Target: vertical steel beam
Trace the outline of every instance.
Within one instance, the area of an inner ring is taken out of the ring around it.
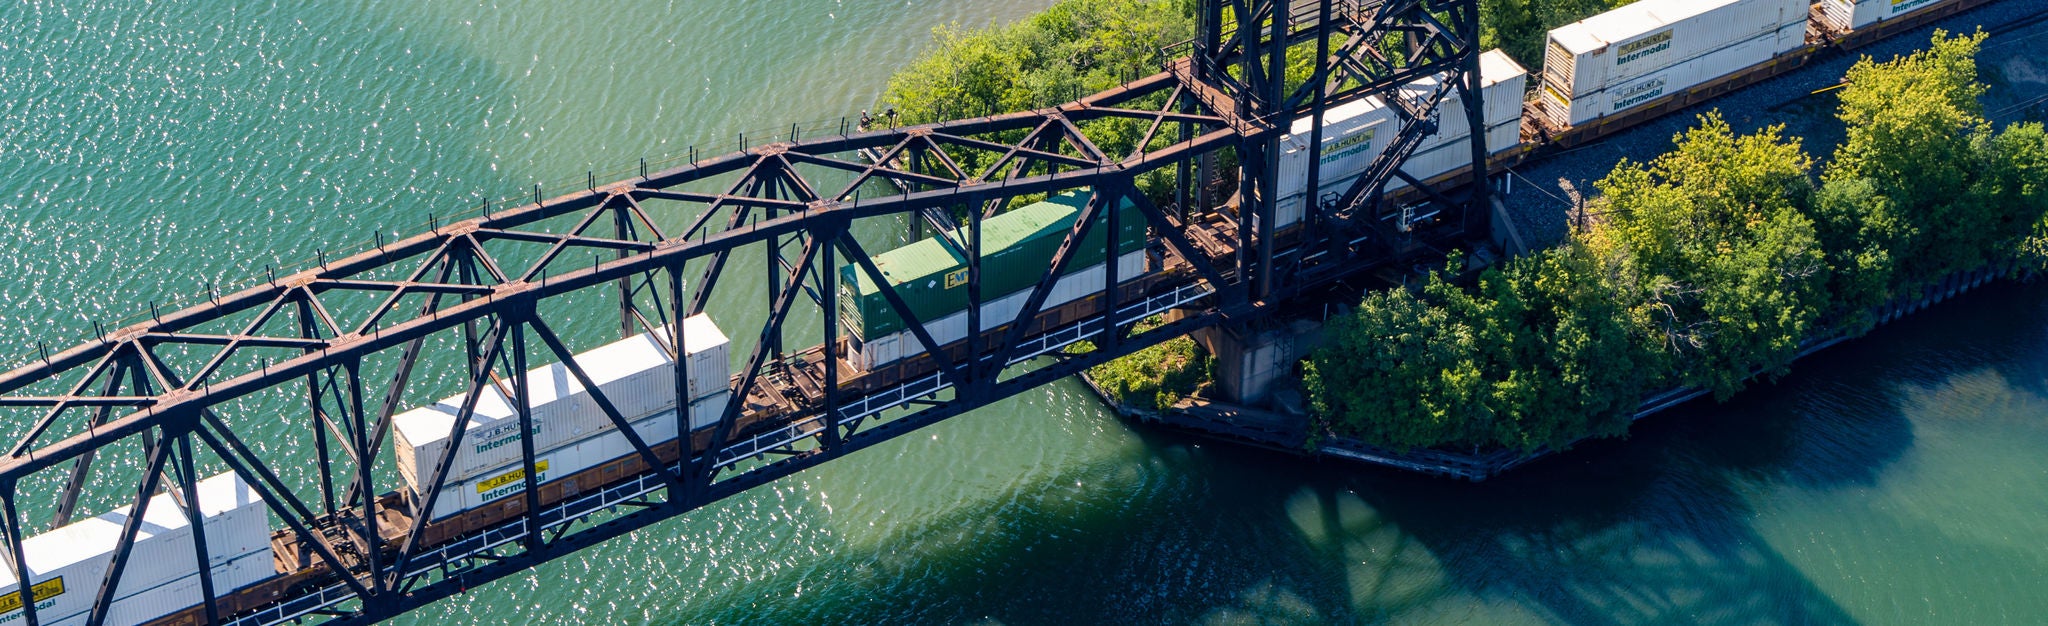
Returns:
[[[1320,201],[1323,128],[1325,121],[1329,80],[1331,23],[1333,19],[1332,0],[1319,0],[1318,13],[1317,70],[1311,79],[1315,83],[1310,108],[1311,125],[1304,193],[1302,200],[1302,232],[1312,237],[1327,233],[1319,226],[1325,219]],[[1305,254],[1298,254],[1296,258],[1298,263]],[[1276,181],[1281,186],[1287,181]]]
[[[1490,152],[1486,136],[1489,129],[1484,113],[1483,92],[1483,78],[1478,50],[1479,17],[1475,2],[1458,3],[1452,10],[1453,23],[1458,32],[1465,33],[1461,79],[1457,84],[1468,121],[1471,138],[1472,162],[1471,195],[1464,207],[1463,226],[1467,236],[1477,233],[1484,237],[1489,236],[1491,182],[1488,167]]]
[[[1118,328],[1117,311],[1121,299],[1119,268],[1122,252],[1120,248],[1122,208],[1126,194],[1135,194],[1134,187],[1119,184],[1098,186],[1097,193],[1108,197],[1107,235],[1105,239],[1103,305],[1103,347],[1113,350],[1122,342]]]
[[[16,503],[18,483],[10,481],[0,485],[0,509],[4,509],[5,540],[9,551],[7,555],[17,580],[17,592],[23,612],[24,624],[28,626],[38,626],[39,622],[31,573],[27,566],[23,542],[25,535]],[[133,532],[124,527],[124,536],[128,541],[118,544],[115,568],[103,585],[99,597],[103,603],[110,592],[111,581],[124,563],[128,544],[132,543]],[[103,610],[96,610],[91,624],[98,624],[103,618]],[[155,473],[151,472],[145,479],[146,483],[154,481]],[[140,516],[139,512],[130,521],[130,528]]]
[[[538,474],[540,470],[534,443],[534,428],[525,336],[528,322],[535,318],[529,309],[506,315],[505,324],[509,325],[511,345],[509,364],[511,371],[514,404],[521,431],[520,444],[522,481],[524,485],[526,532],[524,542],[529,552],[537,552],[542,546]],[[460,445],[451,445],[448,456],[453,457]],[[451,444],[457,443],[461,439],[451,439]],[[594,386],[586,391],[596,392]]]
[[[349,380],[350,410],[357,416],[353,424],[351,445],[355,448],[357,464],[354,480],[365,485],[371,484],[377,449],[371,442],[367,429],[364,394],[360,371],[362,363],[359,357],[344,364]],[[366,497],[361,501],[360,512],[364,526],[364,541],[369,545],[363,546],[372,572],[381,571],[384,547],[384,542],[380,533],[376,497]],[[371,588],[380,592],[384,589],[381,577],[371,576]]]
[[[206,531],[204,515],[196,488],[198,481],[189,432],[166,436],[166,444],[174,444],[173,456],[177,457],[178,487],[183,495],[185,513],[191,533],[200,582],[201,602],[209,624],[218,624],[220,620],[216,589],[210,559],[211,554],[206,539]]]
[[[634,311],[631,283],[630,277],[622,277],[617,280],[617,287],[619,299],[619,339],[623,340],[633,335]],[[631,205],[620,202],[614,207],[615,238],[621,241],[635,241],[637,237],[629,209]],[[623,260],[632,255],[626,249],[618,249],[615,254],[615,260]]]
[[[691,423],[691,404],[694,400],[690,386],[689,349],[683,328],[683,320],[686,313],[685,285],[681,275],[685,268],[683,263],[679,262],[667,267],[670,291],[669,305],[672,309],[670,333],[677,353],[673,368],[674,390],[677,400],[678,461],[682,467],[692,467],[696,453],[695,432]],[[696,506],[698,494],[697,476],[686,472],[678,485],[671,485],[670,502],[684,508]]]
[[[823,443],[825,449],[836,452],[841,442],[841,413],[839,409],[839,371],[841,360],[839,337],[840,305],[836,252],[837,246],[828,243],[820,250],[821,260],[818,272],[820,276],[824,300],[821,324],[822,328],[823,406],[825,425]]]
[[[116,595],[119,581],[125,569],[135,541],[161,477],[169,448],[167,437],[148,447],[146,469],[137,491],[136,503],[132,506],[116,544],[116,549],[106,574],[102,580],[88,616],[88,624],[103,624],[108,610]],[[18,547],[20,538],[13,535],[19,524],[15,515],[12,490],[10,485],[9,492],[0,495],[6,502],[10,538]],[[24,586],[22,593],[24,607],[34,605],[29,590]],[[19,580],[28,581],[27,568],[18,565]]]
[[[968,300],[970,304],[967,310],[968,334],[971,340],[967,357],[969,366],[964,369],[969,379],[956,381],[955,385],[971,385],[980,375],[975,366],[985,349],[985,332],[982,316],[984,303],[982,290],[983,232],[984,216],[970,205],[968,209],[970,236],[968,258]]]
[[[1258,155],[1261,174],[1255,183],[1240,188],[1257,189],[1256,193],[1243,200],[1256,203],[1256,276],[1253,280],[1255,299],[1265,299],[1275,292],[1273,266],[1277,229],[1275,224],[1278,187],[1279,134],[1274,132],[1254,141],[1253,153]],[[1263,55],[1247,54],[1245,58],[1246,75],[1261,78],[1251,84],[1261,92],[1252,102],[1259,103],[1250,115],[1262,118],[1278,115],[1282,118],[1272,123],[1285,127],[1284,92],[1287,39],[1286,34],[1289,11],[1276,0],[1267,0],[1264,11],[1269,27]],[[1247,53],[1258,48],[1257,22],[1253,21],[1245,25]],[[1251,70],[1262,59],[1267,65],[1255,75]],[[1311,154],[1312,161],[1319,156]]]
[[[308,427],[313,431],[314,444],[324,511],[331,515],[337,511],[336,497],[331,470],[331,459],[327,442],[327,429],[323,415],[323,405],[317,371],[306,374],[305,380],[309,411]],[[302,298],[297,301],[297,309],[300,335],[304,338],[317,338],[318,333],[311,305],[309,300]],[[328,369],[330,380],[332,370]]]

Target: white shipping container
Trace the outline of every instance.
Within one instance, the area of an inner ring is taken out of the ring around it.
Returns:
[[[109,568],[130,508],[125,507],[23,540],[23,551],[34,587],[39,619],[46,622],[88,610]],[[198,485],[198,504],[206,531],[210,566],[218,571],[239,557],[257,555],[267,564],[270,560],[267,508],[247,485],[231,472],[202,480]],[[186,576],[195,576],[198,570],[188,518],[167,493],[152,497],[116,589],[117,596],[124,597]],[[19,619],[23,613],[15,587],[17,579],[12,567],[0,567],[0,605],[14,608],[0,611],[0,623]]]
[[[848,351],[847,360],[857,369],[870,370],[923,352],[923,346],[909,329],[864,342]],[[1067,275],[1057,281],[1041,307],[1050,308],[1103,292],[1105,278],[1103,265],[1098,264]],[[1030,290],[1026,289],[983,302],[981,320],[984,330],[1014,321],[1028,300]],[[963,310],[934,320],[923,320],[928,333],[941,346],[964,340],[968,334],[967,312]],[[1146,270],[1146,253],[1141,250],[1126,253],[1119,258],[1117,269],[1120,283],[1142,276]]]
[[[1859,29],[1886,20],[1941,4],[1943,0],[1821,0],[1823,19],[1831,26],[1844,31]]]
[[[106,624],[121,625],[140,624],[199,606],[202,596],[202,581],[198,575],[193,574],[133,593],[122,591],[122,596],[110,604]],[[273,557],[268,551],[244,556],[212,568],[212,582],[217,597],[256,583],[276,575]],[[90,597],[97,589],[73,589],[88,596],[85,610],[71,615],[59,617],[38,612],[40,623],[56,626],[83,626],[90,616]]]
[[[576,355],[575,359],[625,419],[631,421],[675,406],[673,362],[652,336],[642,334]],[[549,449],[615,428],[615,424],[563,364],[551,363],[528,372],[535,449]],[[463,436],[463,443],[446,478],[451,481],[464,480],[488,469],[512,463],[522,455],[522,427],[513,403],[493,385],[485,387]],[[464,398],[460,395],[395,416],[396,454],[401,475],[415,490],[429,481],[449,448],[449,437]],[[700,397],[726,392],[729,384],[728,341],[706,315],[687,317],[683,325],[692,397]]]
[[[1569,99],[1591,93],[1776,32],[1786,25],[1806,23],[1810,0],[1644,0],[1550,31],[1543,74],[1547,89],[1556,90]],[[1727,72],[1743,66],[1731,66]]]
[[[556,448],[536,452],[536,464],[540,469],[535,478],[538,485],[560,479],[621,457],[638,453],[622,433],[616,429]],[[485,471],[467,480],[451,481],[434,503],[434,520],[524,492],[524,475],[516,461],[510,464]],[[671,409],[632,423],[633,431],[651,448],[675,439],[675,414]],[[728,390],[690,403],[690,429],[694,431],[712,427],[721,419],[732,396]],[[414,495],[423,501],[426,494],[415,487]]]
[[[1520,119],[1527,83],[1527,71],[1498,49],[1485,52],[1480,58],[1483,119],[1488,128]],[[1454,88],[1446,96],[1439,108],[1437,132],[1423,139],[1416,151],[1421,152],[1451,141],[1462,140],[1468,136],[1470,126],[1464,112],[1462,99]],[[1425,97],[1438,83],[1440,77],[1429,77],[1411,83],[1400,90],[1417,98]],[[1305,178],[1292,187],[1306,187]]]
[[[1786,41],[1803,42],[1805,24],[1798,24],[1717,50],[1706,55],[1599,90],[1584,93],[1572,100],[1548,83],[1542,85],[1543,112],[1553,123],[1575,126],[1650,103],[1752,66],[1766,62],[1782,52],[1799,46]]]
[[[686,366],[689,383],[688,390],[692,399],[702,398],[724,391],[729,391],[731,386],[730,343],[727,337],[705,313],[684,318],[683,325],[685,352],[688,356]],[[665,340],[669,337],[666,327],[658,331]]]
[[[536,452],[536,484],[545,484],[638,452],[621,432],[614,430],[553,449]],[[484,472],[468,480],[451,481],[436,500],[431,519],[438,519],[525,492],[523,464],[516,462]],[[675,412],[668,411],[633,422],[632,429],[651,448],[676,438]],[[732,395],[727,392],[700,399],[690,404],[692,431],[716,425]],[[425,494],[414,491],[422,500]]]
[[[1409,175],[1426,182],[1433,178],[1470,166],[1472,160],[1470,146],[1466,141],[1470,137],[1460,137],[1454,141],[1425,150],[1419,150],[1403,163],[1402,170]],[[1498,153],[1519,145],[1520,133],[1520,122],[1518,118],[1507,122],[1498,124],[1489,129],[1487,137],[1489,153]],[[1388,191],[1408,187],[1404,181],[1396,178],[1388,182]]]
[[[1315,151],[1309,148],[1314,117],[1307,116],[1292,122],[1290,133],[1280,139],[1280,153],[1277,171],[1281,198],[1299,194],[1306,185],[1309,156],[1314,151],[1320,161],[1319,180],[1326,181],[1344,180],[1358,176],[1379,156],[1399,128],[1399,117],[1378,98],[1370,97],[1331,108],[1325,112],[1321,147]]]
[[[727,391],[694,400],[690,405],[689,429],[693,432],[714,426],[722,418],[727,406],[730,402],[731,392]],[[651,440],[646,443],[651,446],[657,442]]]
[[[1500,50],[1490,50],[1480,56],[1481,79],[1484,114],[1489,127],[1512,123],[1519,124],[1529,72]],[[1280,199],[1276,204],[1275,224],[1282,229],[1301,221],[1306,185],[1306,132],[1312,125],[1312,117],[1304,117],[1293,123],[1294,134],[1283,138],[1284,153],[1281,162],[1279,187]],[[1371,110],[1387,117],[1381,125],[1387,135],[1377,149],[1371,150],[1371,158],[1351,159],[1349,168],[1335,167],[1328,161],[1318,175],[1323,194],[1333,191],[1341,193],[1384,149],[1399,121],[1392,112],[1373,100]],[[1440,105],[1439,130],[1421,142],[1415,152],[1419,153],[1453,142],[1461,142],[1468,137],[1469,125],[1463,113],[1461,100],[1454,89]],[[1403,92],[1418,98],[1433,88],[1440,78],[1430,76],[1402,88]],[[1497,151],[1518,142],[1518,137],[1508,143],[1490,144],[1488,149]],[[1337,108],[1326,115],[1326,129],[1331,125],[1327,120],[1338,118]],[[1325,150],[1335,146],[1326,130]]]
[[[1471,161],[1468,135],[1448,139],[1431,148],[1416,150],[1401,166],[1402,171],[1423,181],[1469,165]],[[1354,180],[1339,181],[1325,185],[1314,197],[1296,195],[1283,199],[1276,204],[1276,222],[1283,228],[1297,224],[1303,217],[1304,203],[1310,201],[1320,202],[1322,198],[1342,194]],[[1487,149],[1492,155],[1520,146],[1520,119],[1516,116],[1489,129]],[[1388,182],[1387,190],[1391,191],[1408,186],[1396,177]]]

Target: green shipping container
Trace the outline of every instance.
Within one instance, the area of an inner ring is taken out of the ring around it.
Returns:
[[[985,302],[1037,286],[1091,196],[1088,192],[1067,192],[983,221],[982,295]],[[873,259],[878,269],[912,309],[917,318],[927,324],[967,308],[967,258],[933,237],[880,254]],[[841,313],[851,330],[863,340],[885,336],[906,329],[905,323],[871,279],[856,263],[840,267],[839,290]],[[1102,212],[1066,268],[1067,275],[1103,263],[1108,212]],[[1127,200],[1120,206],[1118,255],[1144,249],[1147,239],[1147,224],[1143,215]],[[965,242],[965,232],[955,238]]]

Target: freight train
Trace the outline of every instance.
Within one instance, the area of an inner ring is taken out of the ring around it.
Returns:
[[[1481,55],[1480,72],[1487,146],[1493,163],[1509,163],[1541,146],[1567,147],[1590,141],[1654,117],[1795,69],[1823,51],[1861,45],[1989,0],[1643,0],[1548,32],[1541,74],[1531,94],[1526,70],[1497,49]],[[1384,151],[1399,120],[1391,107],[1379,98],[1365,98],[1325,111],[1319,190],[1306,190],[1310,118],[1296,120],[1282,139],[1275,226],[1282,231],[1301,221],[1307,202],[1325,202],[1340,193]],[[1436,133],[1422,142],[1401,166],[1404,173],[1435,186],[1469,175],[1469,128],[1454,92],[1441,106]],[[1400,97],[1415,98],[1435,84],[1432,78],[1397,90]],[[1397,178],[1386,184],[1390,197],[1401,198],[1407,184]]]
[[[1534,146],[1583,140],[1783,71],[1835,42],[1872,40],[1983,0],[1646,0],[1550,32],[1540,82],[1529,99],[1528,71],[1497,50],[1481,56],[1484,134],[1496,161],[1525,153]],[[443,546],[523,515],[528,471],[544,507],[645,475],[652,469],[567,367],[557,362],[524,373],[533,429],[524,430],[504,380],[484,387],[460,440],[452,437],[462,398],[452,397],[393,416],[397,468],[406,488],[377,498],[379,534],[387,546],[402,544],[413,519],[426,517],[419,546]],[[662,327],[572,357],[664,466],[678,461],[686,450],[708,450],[711,430],[732,403],[740,403],[738,433],[767,421],[732,390],[728,339],[708,316],[682,319],[679,334]],[[281,529],[249,485],[230,472],[198,482],[196,505],[208,548],[207,572],[222,615],[245,613],[302,592],[331,574],[291,532]],[[22,546],[32,599],[20,597],[13,567],[0,570],[0,624],[21,619],[31,601],[42,624],[84,624],[128,517],[126,507],[27,538]],[[196,624],[204,621],[199,570],[188,517],[178,499],[162,493],[150,499],[108,614],[110,624]],[[1341,191],[1385,149],[1397,119],[1383,100],[1368,98],[1326,111],[1322,146],[1308,146],[1312,119],[1296,120],[1282,139],[1277,227],[1296,228],[1307,204]],[[988,219],[983,224],[982,324],[997,327],[1015,318],[1090,197],[1071,191]],[[1113,262],[1120,297],[1161,278],[1161,265],[1147,251],[1147,220],[1127,203],[1118,205],[1118,232],[1110,233],[1104,211],[1028,329],[1037,332],[1098,312]],[[851,264],[838,268],[837,289],[847,333],[839,341],[853,392],[870,391],[935,369],[871,277]],[[965,251],[936,236],[877,256],[874,263],[940,345],[957,359],[973,352],[967,336]],[[1415,179],[1438,185],[1461,175],[1470,159],[1470,127],[1452,95],[1437,126],[1402,166]],[[1321,189],[1307,190],[1306,171],[1309,158],[1320,159]],[[675,359],[684,358],[686,402],[678,402]],[[1412,98],[1441,78],[1428,78],[1398,90]],[[429,511],[424,500],[437,478],[443,490]],[[537,460],[530,468],[521,462],[528,435]]]

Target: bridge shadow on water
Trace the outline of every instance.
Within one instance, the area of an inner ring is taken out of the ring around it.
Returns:
[[[2041,309],[2045,290],[1997,287],[1815,356],[1777,384],[1762,384],[1724,404],[1694,403],[1637,425],[1629,440],[1597,442],[1477,485],[1235,448],[1136,427],[1134,445],[902,525],[862,548],[842,543],[821,563],[730,591],[768,596],[794,586],[830,602],[723,602],[710,621],[778,622],[829,619],[859,623],[1552,623],[1596,626],[1663,623],[1846,624],[1858,621],[1781,550],[1830,549],[1820,537],[1799,546],[1763,533],[1756,520],[1830,491],[1873,488],[1915,445],[1911,390],[1984,373],[1985,368],[2037,395],[2048,395],[2038,359],[2001,358],[2042,343],[2041,332],[2002,303],[1990,313],[1968,303],[2001,297],[2029,310]]]

